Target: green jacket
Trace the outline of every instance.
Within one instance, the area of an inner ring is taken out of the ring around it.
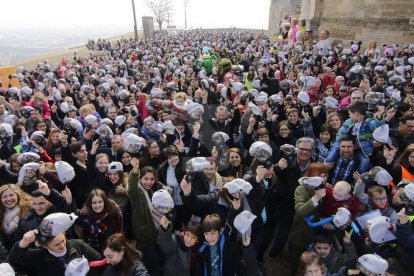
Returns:
[[[308,226],[305,222],[304,219],[310,215],[314,214],[317,218],[319,216],[314,212],[317,211],[317,207],[314,207],[311,198],[314,196],[315,192],[314,190],[308,187],[303,185],[299,185],[296,189],[294,194],[295,204],[295,214],[291,230],[290,239],[289,237],[290,242],[299,247],[306,246],[312,242],[313,238],[313,229]]]
[[[128,188],[127,193],[129,197],[131,203],[132,215],[132,232],[133,236],[136,240],[139,246],[155,245],[157,241],[157,233],[156,229],[146,197],[142,189],[138,187],[139,179],[139,174],[135,173],[131,171],[128,181]]]

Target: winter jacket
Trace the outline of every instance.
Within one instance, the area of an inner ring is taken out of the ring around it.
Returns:
[[[383,120],[380,121],[374,118],[365,118],[361,123],[358,134],[356,136],[356,141],[365,156],[368,157],[373,153],[373,138],[372,134],[375,129],[385,124],[385,121]],[[342,136],[347,134],[351,134],[353,128],[356,123],[351,119],[347,119],[343,124],[337,133],[336,140],[331,150],[339,150],[339,146]]]
[[[128,276],[149,276],[149,274],[143,263],[141,261],[137,261],[131,268],[128,274]],[[103,276],[122,276],[123,269],[122,264],[122,262],[119,263],[115,265],[109,265],[105,270],[102,275]]]
[[[135,173],[131,171],[128,181],[128,186],[127,193],[129,197],[131,203],[132,213],[132,233],[138,244],[142,246],[151,245],[155,245],[157,241],[157,231],[151,214],[151,210],[146,198],[145,194],[139,186],[139,174]],[[159,189],[158,183],[154,183],[155,189]]]
[[[172,229],[170,226],[167,231],[161,228],[158,234],[158,244],[165,255],[166,262],[164,268],[164,276],[168,276],[179,275],[186,276],[195,275],[194,266],[195,256],[196,252],[196,248],[190,248],[186,247],[184,243],[183,236],[179,234],[172,234]]]
[[[401,225],[398,220],[397,225],[397,229],[396,234],[398,241],[404,250],[403,259],[404,262],[408,265],[410,273],[408,274],[413,275],[414,275],[414,261],[413,263],[414,257],[414,234],[412,226],[412,223],[409,222],[403,225]]]
[[[325,265],[330,273],[336,273],[340,271],[343,266],[345,266],[348,261],[353,260],[358,258],[358,255],[355,247],[353,243],[351,242],[349,243],[344,243],[344,253],[338,252],[335,247],[331,246],[331,250],[329,255],[326,257],[322,258]],[[314,245],[312,244],[310,248],[310,251],[316,252]]]
[[[34,267],[34,271],[33,275],[46,276],[64,276],[66,268],[63,260],[50,254],[47,249],[41,247],[37,249],[25,248],[19,248],[19,241],[15,243],[10,252],[10,259],[17,263],[19,265],[29,265]],[[76,258],[80,258],[83,256],[89,261],[96,261],[102,259],[101,255],[81,240],[66,240],[67,252],[65,256],[66,260],[66,264]]]

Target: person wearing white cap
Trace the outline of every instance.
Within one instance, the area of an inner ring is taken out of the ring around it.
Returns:
[[[107,175],[106,179],[112,184],[108,186],[106,192],[109,198],[113,200],[117,204],[121,210],[123,215],[124,221],[129,219],[129,215],[125,212],[128,212],[130,203],[126,192],[128,180],[127,176],[123,170],[123,164],[120,162],[111,162],[107,168]]]
[[[15,243],[10,252],[10,259],[14,262],[20,265],[28,265],[34,267],[33,271],[34,275],[43,275],[48,276],[65,275],[66,266],[74,259],[84,257],[89,261],[96,261],[102,259],[101,254],[96,251],[87,244],[80,240],[70,240],[65,237],[65,233],[73,224],[77,218],[74,214],[54,213],[45,217],[40,225],[37,229],[29,231],[23,235],[23,238]],[[35,249],[29,246],[35,242],[39,247]]]
[[[379,256],[374,254],[366,254],[358,258],[358,266],[361,272],[365,275],[385,275],[386,272],[388,268],[388,262]]]

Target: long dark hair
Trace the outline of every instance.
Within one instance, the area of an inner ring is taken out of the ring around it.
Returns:
[[[92,208],[92,200],[94,196],[96,196],[101,197],[104,203],[104,211],[108,212],[108,217],[113,218],[119,215],[119,212],[116,203],[107,197],[106,193],[103,190],[99,189],[95,189],[90,192],[90,193],[84,205],[84,210],[86,215],[92,217],[96,215]]]
[[[112,235],[107,239],[103,248],[105,249],[108,248],[113,251],[120,252],[123,250],[124,252],[123,258],[121,262],[122,264],[122,275],[125,276],[129,275],[130,270],[133,265],[142,259],[142,253],[131,246],[130,244],[122,234],[118,233]]]

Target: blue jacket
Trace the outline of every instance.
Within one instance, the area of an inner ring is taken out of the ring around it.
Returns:
[[[410,271],[410,275],[414,275],[414,262],[413,264],[414,256],[414,234],[412,226],[412,223],[409,222],[403,225],[401,225],[398,220],[397,225],[397,229],[396,234],[398,241],[403,248],[404,249],[403,260],[405,261],[408,266]]]
[[[385,120],[380,121],[374,118],[365,118],[362,122],[358,133],[356,136],[356,141],[360,147],[361,150],[366,157],[370,157],[373,152],[373,138],[372,134],[375,129],[385,124]],[[339,130],[337,134],[335,143],[333,148],[339,148],[340,141],[342,136],[350,133],[351,129],[356,123],[351,119],[347,119],[343,124]]]

